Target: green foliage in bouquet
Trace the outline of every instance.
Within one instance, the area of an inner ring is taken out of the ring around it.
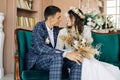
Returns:
[[[114,28],[114,25],[112,19],[111,21],[112,17],[111,16],[105,17],[104,18],[101,14],[94,11],[91,12],[83,14],[85,15],[85,17],[84,24],[92,28],[93,29],[99,30],[102,29],[107,29]]]

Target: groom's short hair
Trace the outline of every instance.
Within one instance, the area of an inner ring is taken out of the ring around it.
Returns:
[[[49,16],[54,16],[57,12],[61,12],[61,9],[55,6],[52,5],[47,7],[46,8],[44,12],[44,17],[46,21]]]

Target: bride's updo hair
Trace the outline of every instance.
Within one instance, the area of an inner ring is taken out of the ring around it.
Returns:
[[[80,9],[76,8],[72,9],[71,8],[68,12],[69,16],[71,20],[74,18],[75,18],[75,20],[74,24],[76,31],[77,29],[80,35],[83,31],[84,27],[84,19],[85,17],[83,13]]]

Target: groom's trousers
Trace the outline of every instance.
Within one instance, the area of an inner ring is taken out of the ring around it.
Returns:
[[[50,71],[49,74],[49,80],[61,80],[62,76],[62,68],[64,67],[69,69],[70,71],[70,80],[81,80],[81,71],[82,65],[83,64],[79,65],[75,62],[69,60],[65,58],[66,59],[62,58],[64,57],[58,54],[55,55],[41,55],[38,60],[37,60],[35,65],[34,68],[38,70],[44,69],[45,70],[49,70]]]

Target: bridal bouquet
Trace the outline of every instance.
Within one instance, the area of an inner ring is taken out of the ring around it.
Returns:
[[[96,46],[94,49],[91,45],[91,43],[90,43],[86,40],[80,35],[77,33],[68,33],[68,35],[61,35],[60,37],[66,44],[70,46],[75,50],[79,52],[83,57],[90,59],[95,55],[99,55],[99,48],[102,46],[100,44],[96,45]]]

